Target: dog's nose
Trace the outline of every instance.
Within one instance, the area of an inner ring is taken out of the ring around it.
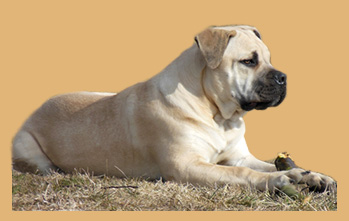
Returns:
[[[279,71],[275,71],[274,76],[273,76],[276,83],[280,85],[282,85],[286,84],[286,80],[287,78],[286,74],[283,73]]]

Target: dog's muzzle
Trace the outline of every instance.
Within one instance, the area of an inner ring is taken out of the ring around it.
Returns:
[[[241,99],[240,102],[241,108],[246,111],[249,111],[253,109],[262,110],[267,109],[265,108],[277,106],[282,103],[286,95],[287,76],[283,73],[279,71],[273,69],[266,74],[263,78],[257,80],[254,84],[254,89],[253,93],[256,95],[257,99],[253,100]]]

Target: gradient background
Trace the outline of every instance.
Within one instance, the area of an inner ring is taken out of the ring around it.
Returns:
[[[1,171],[4,176],[1,188],[1,210],[12,219],[44,219],[57,220],[70,218],[99,219],[103,218],[130,219],[136,218],[142,220],[147,218],[173,220],[187,218],[191,219],[198,218],[206,220],[235,219],[271,219],[275,216],[278,220],[311,219],[323,220],[332,219],[338,220],[348,213],[348,190],[343,187],[348,186],[347,158],[348,140],[348,40],[348,3],[344,1],[241,1],[222,1],[218,0],[206,1],[148,1],[0,1],[0,32],[1,116]],[[54,213],[41,213],[11,212],[11,171],[10,148],[12,138],[26,118],[48,98],[57,94],[76,91],[100,91],[117,92],[131,85],[148,79],[162,70],[184,50],[192,45],[195,35],[210,25],[225,25],[228,24],[249,24],[258,28],[265,43],[271,51],[273,65],[288,75],[288,94],[281,106],[263,111],[253,111],[245,116],[247,127],[246,139],[251,152],[258,158],[266,160],[275,157],[278,152],[285,151],[290,152],[297,164],[305,168],[331,175],[338,181],[338,211],[327,213],[300,212],[283,214],[258,212],[240,213],[170,213],[137,213]]]

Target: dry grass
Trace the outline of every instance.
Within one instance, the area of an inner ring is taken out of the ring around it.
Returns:
[[[43,176],[31,174],[26,174],[13,171],[12,180],[12,209],[16,211],[27,210],[43,210],[47,211],[54,210],[115,210],[138,211],[150,210],[165,211],[190,211],[239,210],[288,211],[321,210],[319,211],[337,210],[337,196],[335,192],[331,192],[320,194],[302,192],[299,198],[292,199],[283,194],[270,194],[267,192],[261,192],[242,187],[227,186],[213,188],[203,187],[195,187],[189,184],[179,184],[171,182],[164,182],[160,181],[152,182],[141,179],[122,179],[111,177],[99,177],[81,174],[63,174],[55,173],[49,176]]]

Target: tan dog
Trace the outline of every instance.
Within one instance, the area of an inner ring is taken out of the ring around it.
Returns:
[[[75,169],[83,169],[98,174],[105,174],[118,176],[158,178],[180,182],[188,182],[201,185],[228,184],[250,185],[261,190],[280,188],[293,182],[304,182],[322,191],[335,185],[334,180],[327,176],[298,169],[277,172],[274,165],[260,161],[250,154],[244,138],[245,126],[242,117],[251,109],[263,109],[280,104],[286,95],[286,75],[274,69],[270,62],[270,53],[262,41],[258,32],[254,27],[246,26],[210,27],[196,36],[196,42],[159,74],[145,82],[137,84],[117,94],[107,94],[86,92],[74,93],[57,96],[47,101],[27,120],[14,139],[13,144],[13,168],[22,171],[39,171],[44,174],[59,168],[66,172],[71,172]]]

